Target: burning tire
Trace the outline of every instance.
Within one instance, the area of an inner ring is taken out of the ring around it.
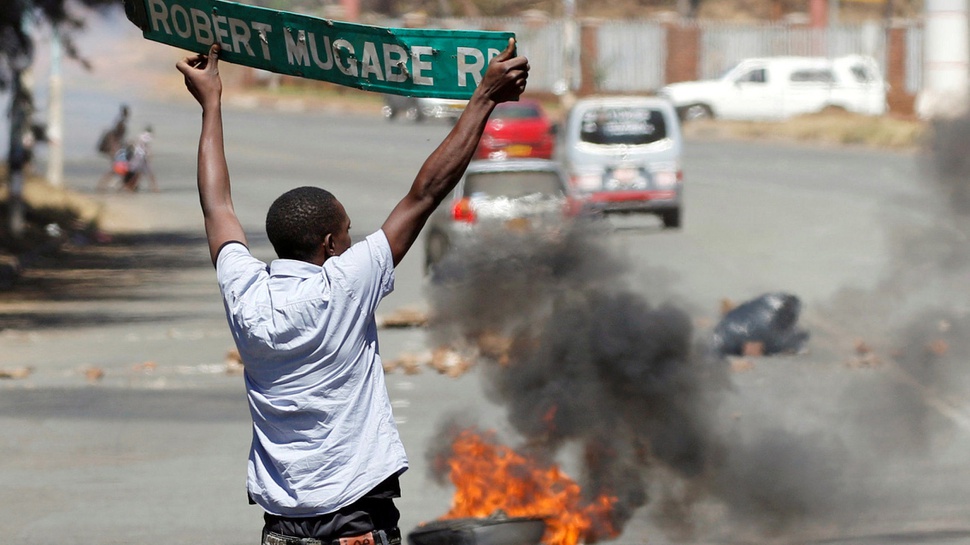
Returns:
[[[538,545],[547,527],[543,519],[531,517],[515,517],[509,518],[501,516],[485,518],[463,518],[432,521],[421,525],[407,535],[408,545]]]

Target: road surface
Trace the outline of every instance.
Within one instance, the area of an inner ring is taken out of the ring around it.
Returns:
[[[663,232],[654,218],[616,217],[599,242],[619,262],[629,293],[653,306],[669,303],[689,316],[693,336],[701,343],[717,322],[724,299],[738,303],[772,290],[798,294],[804,306],[801,325],[813,335],[804,354],[722,361],[729,383],[705,411],[719,449],[708,479],[683,478],[655,463],[641,466],[650,496],[613,542],[625,545],[654,543],[959,543],[968,541],[967,380],[959,371],[966,359],[965,221],[946,206],[922,155],[838,148],[802,148],[772,143],[689,141],[685,159],[686,209],[684,230]],[[153,70],[149,81],[79,76],[67,92],[67,184],[104,204],[118,233],[110,244],[76,248],[69,272],[56,262],[38,262],[27,284],[47,292],[0,298],[0,368],[33,368],[30,377],[0,381],[0,533],[20,544],[255,543],[261,523],[259,510],[244,501],[245,464],[250,432],[241,376],[225,363],[231,345],[202,232],[193,175],[200,109],[186,96],[146,89],[144,83],[179,79],[173,68]],[[281,108],[253,107],[228,90],[226,104],[227,149],[237,209],[257,257],[273,258],[261,226],[267,206],[286,188],[310,184],[328,187],[346,204],[357,240],[378,228],[427,155],[448,131],[448,125],[389,123],[378,116],[284,102]],[[388,387],[412,466],[403,479],[402,529],[406,531],[447,511],[452,491],[431,481],[427,454],[442,423],[458,414],[513,438],[506,410],[487,389],[487,374],[480,367],[455,379],[426,368],[417,374],[389,373]],[[132,129],[151,123],[157,136],[155,166],[162,192],[102,196],[93,191],[104,164],[92,151],[98,128],[109,121],[122,100],[133,106]],[[420,247],[398,269],[396,291],[381,304],[381,315],[408,308],[427,310],[432,288],[422,277]],[[433,338],[422,327],[381,331],[381,351],[386,361],[434,349]],[[582,474],[581,456],[569,446],[558,453],[564,466]]]

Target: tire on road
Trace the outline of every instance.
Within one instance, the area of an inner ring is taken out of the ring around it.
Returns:
[[[665,229],[676,228],[681,228],[682,224],[681,212],[681,208],[663,210],[660,214],[661,220]]]
[[[701,103],[695,103],[679,108],[678,111],[680,115],[681,121],[686,122],[707,119],[712,119],[715,117],[712,109],[709,105]]]

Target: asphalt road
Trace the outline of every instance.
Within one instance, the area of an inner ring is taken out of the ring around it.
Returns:
[[[719,318],[722,299],[741,302],[772,290],[797,294],[804,304],[801,325],[813,335],[804,354],[721,362],[728,383],[705,411],[719,449],[710,474],[688,477],[658,463],[638,466],[650,494],[646,506],[636,510],[615,543],[966,543],[969,488],[966,358],[966,223],[941,203],[941,191],[923,156],[843,148],[803,148],[771,143],[691,141],[685,156],[686,212],[684,230],[664,232],[652,217],[616,218],[598,242],[619,261],[627,292],[653,306],[669,302],[689,316],[693,337],[702,343]],[[246,504],[243,486],[250,431],[240,375],[227,372],[225,357],[231,345],[206,251],[194,185],[195,152],[200,116],[196,104],[85,78],[68,94],[68,185],[104,203],[121,234],[84,273],[44,297],[0,300],[0,368],[33,367],[29,378],[0,381],[0,534],[19,544],[256,543],[261,520],[258,509]],[[282,190],[299,185],[323,185],[340,197],[351,216],[356,240],[377,228],[448,127],[442,124],[388,123],[378,117],[331,110],[250,109],[227,95],[227,147],[236,206],[257,256],[273,257],[261,229],[265,209]],[[426,456],[442,423],[458,414],[512,438],[514,429],[481,367],[456,379],[426,369],[417,374],[390,373],[387,382],[413,469],[405,473],[402,530],[446,512],[452,491],[431,481]],[[97,195],[93,187],[105,164],[90,152],[97,134],[123,99],[133,105],[133,128],[151,122],[157,135],[155,165],[161,193]],[[421,276],[419,247],[398,267],[396,292],[382,303],[382,315],[401,308],[427,308],[431,289]],[[428,331],[418,328],[381,331],[381,350],[386,361],[434,347]],[[584,473],[574,444],[557,452],[565,468]],[[54,281],[63,273],[50,263],[41,269]]]

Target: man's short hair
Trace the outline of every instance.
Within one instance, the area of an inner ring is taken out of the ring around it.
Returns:
[[[336,198],[329,192],[321,188],[305,186],[290,190],[278,197],[270,207],[266,219],[266,233],[279,258],[284,259],[292,259],[310,262],[327,234],[335,234],[341,226],[343,219]]]

